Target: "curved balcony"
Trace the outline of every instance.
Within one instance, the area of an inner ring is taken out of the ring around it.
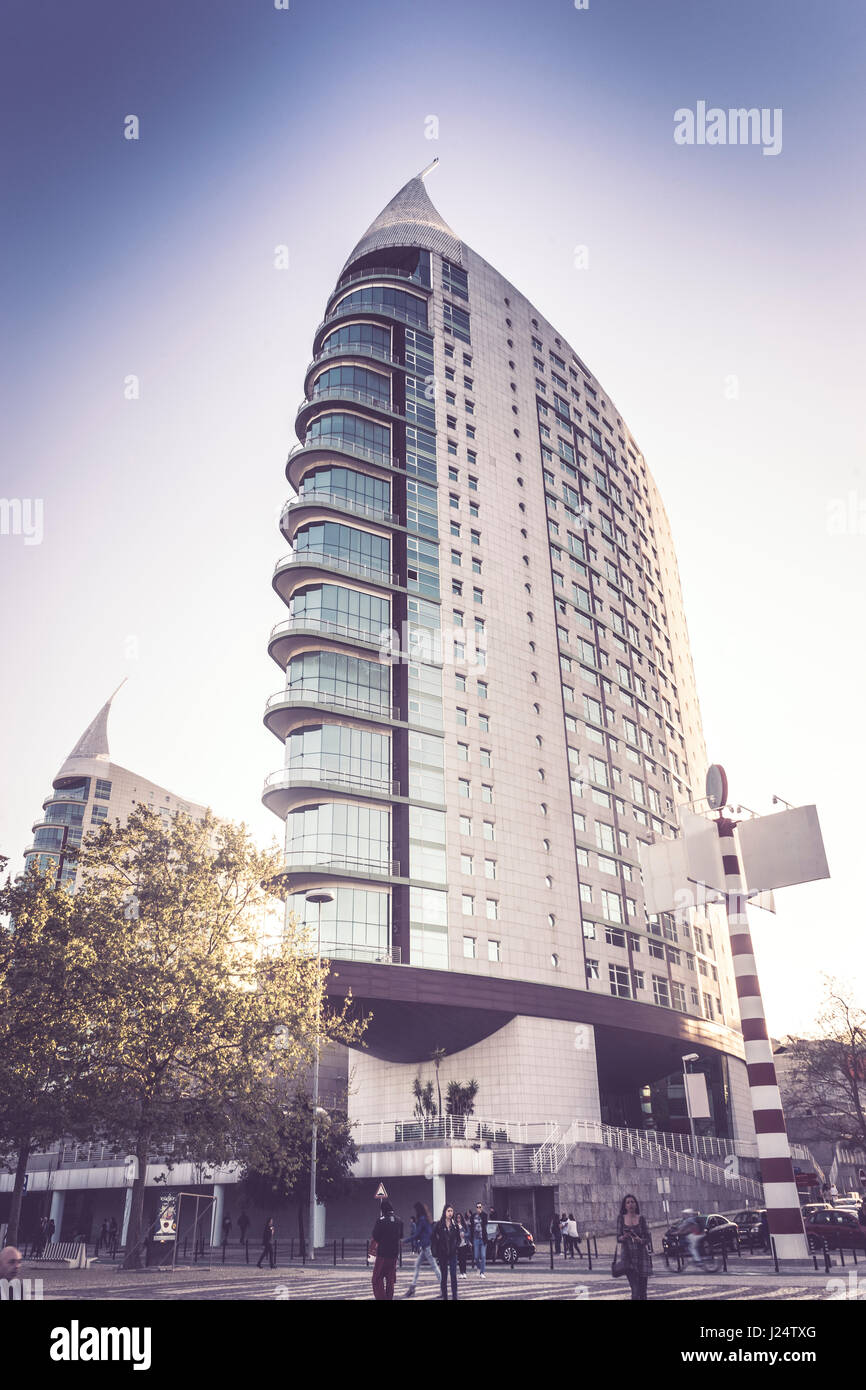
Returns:
[[[55,790],[44,799],[42,803],[43,811],[53,804],[76,804],[84,807],[87,799],[86,797],[75,796],[68,792],[61,790]]]
[[[403,421],[406,416],[392,408],[391,399],[351,387],[337,385],[322,389],[300,403],[296,412],[295,429],[299,439],[303,442],[306,430],[317,408],[324,404],[343,403],[350,405],[361,405],[376,411],[390,419]]]
[[[303,508],[325,506],[386,525],[400,525],[399,517],[395,514],[368,504],[358,502],[339,493],[325,489],[303,491],[298,498],[288,500],[283,509],[280,518],[280,529],[286,539],[290,539],[286,522],[290,514]]]
[[[299,491],[303,473],[303,465],[308,460],[316,462],[329,460],[333,455],[340,455],[361,461],[382,471],[375,476],[386,476],[395,471],[405,472],[405,464],[399,457],[392,455],[385,457],[378,453],[341,436],[328,435],[294,445],[287,455],[286,476],[293,489]]]
[[[429,322],[420,322],[417,318],[395,306],[347,304],[341,301],[335,308],[331,309],[317,327],[314,334],[313,345],[314,356],[316,354],[323,336],[341,319],[354,317],[364,321],[374,320],[386,323],[396,321],[428,333],[432,331]]]
[[[283,820],[291,806],[297,802],[307,800],[311,790],[322,790],[330,796],[371,798],[380,801],[388,801],[400,795],[399,783],[390,779],[319,768],[298,767],[278,770],[266,778],[262,793],[262,802]]]
[[[366,725],[390,726],[396,723],[404,723],[397,707],[357,697],[345,696],[313,686],[282,689],[268,699],[264,717],[265,727],[283,742],[290,731],[304,722],[307,715],[317,718],[338,711],[342,718]]]
[[[373,879],[388,881],[402,878],[399,861],[365,860],[324,851],[290,852],[286,855],[283,868],[275,874],[275,880],[308,876],[326,876],[344,880]]]
[[[376,278],[393,278],[414,284],[420,288],[430,290],[431,286],[424,283],[417,273],[417,269],[410,272],[393,267],[381,266],[371,266],[348,272],[340,277],[334,295],[348,285],[365,279]]]
[[[305,370],[304,383],[306,389],[310,375],[325,362],[345,358],[362,357],[390,367],[405,370],[405,365],[402,359],[373,344],[356,343],[336,345],[321,351],[310,361]]]
[[[322,637],[334,639],[377,651],[381,649],[381,631],[355,626],[329,619],[309,617],[294,617],[276,624],[270,634],[268,642],[268,653],[283,670],[297,647],[309,645],[304,641],[304,634],[313,632]],[[390,629],[385,628],[389,641],[388,649],[390,652]]]
[[[320,573],[349,575],[372,586],[389,588],[402,587],[399,576],[362,563],[357,563],[316,550],[303,550],[284,557],[276,563],[271,585],[284,601],[288,603],[294,588],[306,572],[313,576]]]

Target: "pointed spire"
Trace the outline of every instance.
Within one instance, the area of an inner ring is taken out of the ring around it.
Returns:
[[[462,248],[459,240],[432,203],[424,185],[424,179],[438,164],[438,156],[431,164],[403,186],[374,220],[348,258],[346,267],[361,256],[378,249],[393,246],[416,246],[435,251],[458,264],[462,264]]]
[[[64,768],[74,760],[94,758],[109,761],[109,749],[107,731],[108,718],[113,700],[126,680],[125,677],[83,733],[64,764]],[[63,776],[63,768],[59,775]]]

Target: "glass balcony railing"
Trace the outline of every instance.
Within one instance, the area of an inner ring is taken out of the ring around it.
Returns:
[[[302,490],[298,497],[287,502],[283,509],[280,520],[281,530],[285,520],[292,510],[304,506],[314,505],[320,503],[333,506],[351,513],[387,524],[400,524],[397,515],[372,505],[358,501],[338,492],[324,489]]]
[[[296,785],[309,782],[325,784],[344,784],[352,787],[384,792],[390,795],[399,795],[399,782],[388,777],[347,772],[341,770],[301,766],[281,769],[267,777],[264,784],[263,795],[268,792],[288,789]]]
[[[319,449],[338,452],[362,459],[382,467],[404,470],[404,466],[398,457],[391,455],[383,455],[381,451],[370,449],[343,436],[331,435],[320,435],[298,443],[288,452],[287,463],[296,455],[306,450]]]
[[[313,631],[339,637],[344,637],[363,642],[372,646],[380,646],[383,631],[388,640],[388,650],[390,650],[390,629],[358,626],[326,618],[307,615],[298,615],[275,625],[270,634],[269,644],[273,644],[278,639],[292,635],[297,632]]]
[[[388,704],[353,696],[345,695],[315,686],[304,686],[285,689],[268,698],[265,714],[282,707],[290,708],[299,705],[310,704],[321,705],[375,715],[383,719],[400,720],[399,709]]]
[[[293,850],[286,850],[284,865],[284,872],[294,873],[311,870],[325,870],[338,874],[341,870],[367,873],[390,877],[400,877],[399,861],[346,855],[330,850],[303,849]]]
[[[347,400],[370,406],[392,413],[398,413],[392,410],[391,398],[347,386],[335,385],[319,389],[314,388],[311,397],[303,399],[297,408],[296,414],[311,406],[315,406],[320,402],[336,399]]]
[[[275,576],[286,569],[304,564],[349,574],[381,584],[397,585],[401,583],[399,576],[374,566],[356,562],[315,549],[305,549],[296,551],[277,562],[274,572]]]
[[[367,357],[391,366],[399,367],[403,366],[402,360],[389,351],[374,344],[356,343],[345,343],[323,348],[307,366],[305,376],[323,361],[331,358],[345,356],[360,356]]]
[[[331,310],[316,331],[316,336],[323,329],[332,324],[335,319],[352,315],[363,318],[371,313],[394,319],[427,332],[429,328],[426,318],[406,311],[395,305],[347,303],[341,301],[336,307]]]
[[[391,965],[402,963],[401,948],[396,946],[386,947],[371,947],[323,940],[321,944],[322,957],[366,963]]]
[[[352,283],[371,278],[395,278],[410,282],[422,288],[428,289],[432,288],[419,273],[418,269],[411,272],[392,267],[380,266],[363,268],[348,272],[339,278],[335,293]]]

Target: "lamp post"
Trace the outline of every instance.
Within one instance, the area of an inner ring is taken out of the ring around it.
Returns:
[[[696,1143],[694,1123],[691,1106],[688,1085],[688,1064],[699,1060],[699,1054],[693,1053],[682,1055],[685,1099],[690,1130],[691,1140],[692,1156],[696,1158]]]
[[[309,1236],[309,1253],[312,1261],[315,1257],[316,1173],[319,1082],[320,996],[318,990],[318,968],[321,962],[321,915],[322,905],[334,901],[333,895],[326,891],[306,894],[306,902],[317,905],[317,983],[316,1034],[313,1073],[312,1119]]]

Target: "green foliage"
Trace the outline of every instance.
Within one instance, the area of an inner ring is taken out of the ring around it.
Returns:
[[[786,1107],[792,1116],[810,1118],[818,1134],[828,1139],[866,1149],[866,1011],[855,1001],[850,987],[825,977],[825,998],[812,1037],[794,1039],[786,1049],[791,1062],[790,1097]]]
[[[465,1086],[456,1080],[448,1082],[446,1090],[446,1114],[454,1116],[467,1117],[474,1113],[474,1105],[479,1087],[477,1080],[473,1077]]]
[[[424,1120],[428,1120],[436,1118],[438,1111],[437,1105],[434,1099],[434,1083],[430,1081],[423,1085],[417,1075],[413,1080],[414,1113],[417,1118]]]
[[[301,1090],[281,1100],[276,1095],[267,1111],[259,1114],[255,1127],[251,1128],[244,1142],[245,1158],[242,1180],[244,1191],[256,1205],[266,1210],[276,1204],[290,1200],[303,1201],[309,1196],[312,1129],[312,1104],[310,1096]],[[354,1185],[351,1169],[358,1157],[347,1116],[338,1113],[320,1114],[317,1127],[317,1159],[316,1188],[318,1201],[324,1201],[348,1194]]]

